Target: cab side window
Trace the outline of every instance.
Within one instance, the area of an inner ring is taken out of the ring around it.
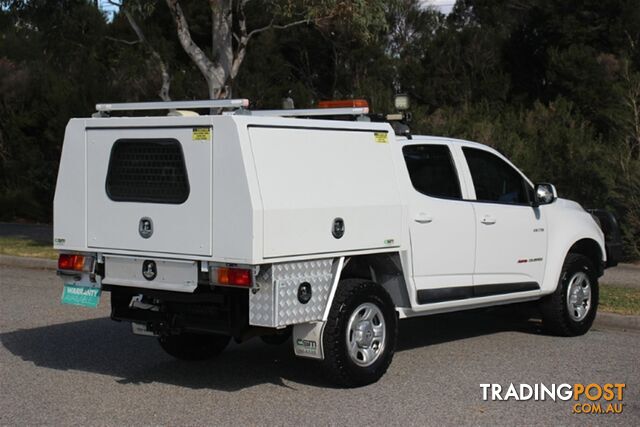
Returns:
[[[447,145],[408,145],[403,147],[403,153],[413,187],[419,192],[426,195],[435,197],[453,199],[461,199],[461,191],[458,177],[450,150]]]
[[[468,147],[463,147],[463,151],[469,167],[473,181],[477,200],[481,201],[511,204],[529,204],[531,188],[525,179],[512,167],[500,158],[489,152]]]

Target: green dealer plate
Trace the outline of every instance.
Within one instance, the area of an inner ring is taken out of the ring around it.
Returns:
[[[94,308],[98,306],[100,299],[101,292],[100,288],[91,286],[88,283],[86,287],[81,284],[65,284],[64,287],[61,302],[65,304],[75,305]]]

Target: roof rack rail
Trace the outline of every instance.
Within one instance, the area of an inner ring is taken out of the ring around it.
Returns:
[[[187,101],[148,102],[120,103],[108,103],[96,104],[95,108],[98,112],[93,115],[99,117],[103,117],[113,111],[130,111],[153,110],[197,109],[204,108],[245,108],[249,106],[249,99],[224,99],[222,100],[209,100]]]
[[[255,110],[243,111],[239,114],[249,114],[255,116],[271,116],[294,117],[326,116],[363,116],[369,113],[369,107],[354,107],[352,108],[328,108],[306,109],[292,109],[270,110]]]

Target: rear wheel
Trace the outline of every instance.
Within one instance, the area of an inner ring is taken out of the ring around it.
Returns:
[[[355,279],[340,281],[324,331],[323,344],[325,355],[324,365],[329,374],[337,383],[350,387],[366,385],[377,381],[386,371],[392,360],[395,349],[397,332],[397,319],[393,303],[387,292],[376,283]]]
[[[213,358],[220,354],[226,347],[230,340],[230,336],[215,334],[205,334],[183,333],[179,335],[173,335],[161,336],[159,339],[160,346],[169,354],[177,359],[194,361],[197,360],[205,360]]]
[[[585,334],[590,328],[595,318],[599,299],[599,290],[597,276],[592,262],[585,255],[569,253],[565,260],[558,285],[554,293],[544,298],[541,302],[542,319],[544,328],[552,334],[564,336],[575,336]]]

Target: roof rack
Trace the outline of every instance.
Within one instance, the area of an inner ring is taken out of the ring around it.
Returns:
[[[224,99],[218,100],[178,101],[156,102],[112,103],[108,103],[96,104],[96,112],[92,117],[107,117],[110,112],[117,111],[169,110],[188,109],[205,109],[235,108],[235,111],[222,112],[224,114],[242,114],[256,116],[304,117],[318,117],[355,116],[359,119],[366,119],[369,112],[369,107],[320,108],[306,109],[253,110],[245,110],[249,105],[249,99]]]
[[[102,117],[107,116],[109,112],[116,111],[130,111],[153,110],[166,110],[212,108],[245,108],[249,106],[249,99],[224,99],[222,100],[177,101],[157,102],[114,103],[110,103],[96,104],[95,108],[98,111],[93,116]]]
[[[270,116],[293,117],[327,116],[363,116],[369,113],[369,107],[354,107],[352,108],[328,108],[306,109],[291,109],[269,110],[254,110],[244,111],[239,114],[249,114],[253,116]]]

